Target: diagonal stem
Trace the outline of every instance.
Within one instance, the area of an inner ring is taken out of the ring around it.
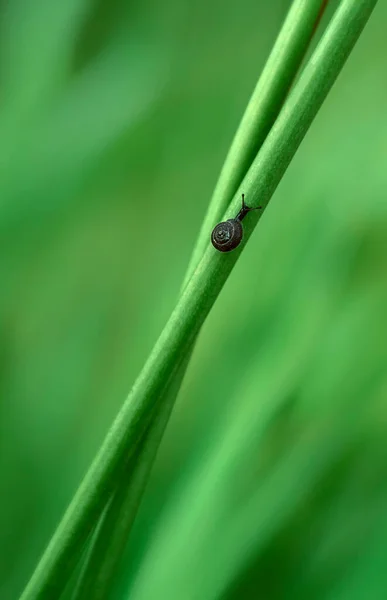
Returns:
[[[326,8],[328,0],[294,0],[288,14],[250,99],[233,140],[222,168],[194,249],[185,280],[186,284],[204,253],[211,230],[225,212],[275,121],[294,81],[307,51],[308,47]]]
[[[231,201],[233,193],[241,182],[248,166],[261,146],[280,109],[301,64],[327,4],[327,0],[294,0],[261,76],[253,93],[231,147],[209,206],[208,213],[197,241],[185,279],[185,283],[190,279],[198,255],[203,252],[208,241],[209,229]],[[72,600],[101,600],[106,597],[125,549],[128,538],[167,423],[193,350],[194,344],[185,361],[181,366],[172,383],[172,389],[167,388],[160,402],[161,406],[151,424],[124,480],[120,481],[108,510],[101,518],[101,523],[97,534],[94,538]]]

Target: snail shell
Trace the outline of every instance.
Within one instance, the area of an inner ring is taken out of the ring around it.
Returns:
[[[243,230],[242,223],[237,219],[230,219],[216,225],[212,232],[211,241],[214,247],[221,252],[228,252],[236,248],[241,242],[243,235]]]

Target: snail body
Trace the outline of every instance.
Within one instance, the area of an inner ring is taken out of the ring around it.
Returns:
[[[247,206],[244,201],[244,194],[242,194],[242,207],[235,219],[229,219],[216,225],[211,234],[211,241],[214,247],[221,252],[229,252],[236,248],[240,243],[243,237],[243,227],[241,222],[248,212],[255,209]],[[261,209],[260,205],[257,209]]]

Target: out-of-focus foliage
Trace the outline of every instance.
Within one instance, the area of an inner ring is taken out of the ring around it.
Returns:
[[[174,304],[200,223],[230,140],[290,2],[283,0],[268,2],[138,2],[78,0],[2,0],[0,18],[0,265],[1,283],[0,308],[0,455],[2,479],[0,523],[0,596],[6,600],[16,600]],[[140,600],[237,598],[371,600],[386,598],[385,556],[387,549],[387,418],[387,214],[386,25],[387,7],[380,3],[214,308],[200,338],[146,494],[113,598]]]

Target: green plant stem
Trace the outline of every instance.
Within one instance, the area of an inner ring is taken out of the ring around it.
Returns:
[[[217,252],[209,243],[203,257],[185,288],[173,312],[91,466],[73,499],[22,595],[22,600],[50,600],[58,596],[68,575],[72,555],[90,532],[117,483],[117,478],[129,458],[135,451],[149,421],[149,416],[190,350],[194,340],[261,215],[261,211],[255,211],[246,218],[245,239],[235,251],[227,255]],[[243,189],[251,205],[266,206],[346,60],[378,0],[343,0],[291,93],[243,182]],[[225,218],[234,217],[240,205],[240,189],[226,213]]]
[[[82,571],[79,578],[77,587],[71,600],[104,600],[108,598],[116,572],[125,550],[130,531],[136,516],[142,496],[146,487],[153,464],[173,407],[185,370],[181,369],[180,373],[181,377],[175,377],[152,421],[137,452],[133,457],[123,475],[106,511],[101,518],[100,524],[93,540]]]
[[[60,600],[74,600],[79,597],[80,589],[85,576],[86,571],[90,562],[90,557],[96,541],[99,537],[99,533],[106,514],[110,506],[112,500],[111,498],[103,510],[100,518],[89,535],[89,539],[87,539],[84,550],[79,555],[76,566],[67,583],[65,590],[60,596]]]
[[[326,6],[328,0],[295,0],[292,4],[280,32],[251,97],[233,140],[221,171],[215,188],[192,255],[185,279],[186,284],[203,255],[212,229],[221,218],[236,192],[277,117],[306,53],[308,47]]]
[[[311,39],[326,6],[328,0],[295,0],[290,9],[265,67],[250,100],[222,170],[184,280],[186,284],[207,244],[210,230],[231,200],[234,192],[242,180],[252,160],[261,146],[269,130],[276,118],[303,59]],[[160,428],[157,422],[152,423],[136,456],[136,464],[126,478],[119,482],[119,488],[98,532],[93,539],[87,562],[81,574],[77,591],[72,600],[100,599],[106,597],[116,570],[116,566],[121,560],[132,525],[168,419],[191,355],[191,351],[174,378],[178,380],[178,385],[173,381],[173,389],[166,390],[165,397],[160,399],[162,406],[155,417],[165,424]]]

